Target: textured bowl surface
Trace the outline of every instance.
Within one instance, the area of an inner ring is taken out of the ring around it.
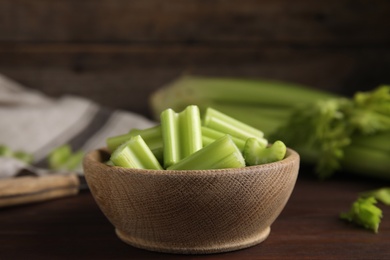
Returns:
[[[133,246],[154,251],[174,253],[195,254],[216,253],[236,250],[255,245],[265,240],[270,232],[270,227],[285,206],[293,190],[299,170],[299,156],[295,151],[288,149],[286,158],[279,162],[236,169],[178,171],[129,169],[118,167],[108,166],[103,163],[109,156],[103,148],[89,153],[85,158],[83,163],[85,175],[94,199],[104,214],[113,225],[119,238],[125,242]]]

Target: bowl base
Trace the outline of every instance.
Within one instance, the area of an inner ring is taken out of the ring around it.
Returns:
[[[269,236],[270,232],[270,227],[268,227],[254,236],[248,238],[244,240],[237,241],[233,241],[229,243],[219,244],[215,244],[208,246],[201,246],[178,247],[174,245],[162,242],[152,242],[133,237],[117,229],[115,230],[118,237],[124,242],[132,246],[139,248],[157,252],[169,253],[182,254],[204,254],[219,253],[233,251],[246,248],[253,246],[262,242]]]

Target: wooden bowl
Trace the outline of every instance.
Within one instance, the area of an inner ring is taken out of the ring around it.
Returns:
[[[103,149],[93,151],[86,155],[83,164],[85,176],[95,201],[108,219],[113,225],[119,238],[125,242],[133,246],[153,251],[188,254],[197,254],[216,253],[236,250],[252,246],[265,240],[270,232],[270,227],[282,210],[287,202],[294,187],[299,169],[299,156],[295,151],[288,149],[285,159],[278,162],[257,166],[253,166],[235,169],[176,171],[132,169],[108,166],[102,162],[108,159],[108,153]]]

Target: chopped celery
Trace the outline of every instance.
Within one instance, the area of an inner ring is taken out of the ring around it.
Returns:
[[[107,148],[112,152],[118,147],[122,144],[129,140],[133,136],[139,135],[143,138],[145,142],[149,147],[160,162],[162,161],[163,156],[163,152],[162,150],[163,146],[162,142],[161,125],[156,126],[145,129],[131,129],[129,133],[121,135],[110,137],[106,139]]]
[[[110,137],[106,139],[106,144],[109,151],[112,152],[118,147],[122,144],[129,140],[133,135],[130,133],[126,133],[126,134],[114,136]]]
[[[33,162],[33,158],[34,159],[32,154],[22,151],[16,151],[13,153],[13,157],[18,159],[28,164],[31,164]]]
[[[226,135],[227,134],[210,128],[205,126],[203,126],[201,127],[202,131],[202,136],[203,146],[205,146]],[[233,141],[241,151],[243,151],[245,144],[245,140],[235,137],[231,136],[231,137]]]
[[[156,126],[144,129],[133,129],[128,133],[132,136],[140,135],[152,151],[155,149],[161,149],[163,146],[162,138],[161,125],[156,125]]]
[[[50,152],[47,159],[48,160],[49,168],[55,170],[59,170],[63,168],[67,161],[70,157],[72,153],[71,147],[68,145],[62,145],[58,147],[57,147]]]
[[[242,154],[229,135],[225,135],[194,153],[169,167],[168,166],[168,170],[199,170],[210,169],[233,168],[239,168],[245,166],[245,161]]]
[[[243,155],[246,161],[247,165],[256,165],[274,162],[282,160],[285,156],[286,152],[286,147],[284,143],[280,140],[276,141],[271,145],[267,147],[262,143],[260,143],[257,139],[253,138],[249,138],[246,142],[244,150]]]
[[[4,145],[0,145],[0,156],[8,157],[12,157],[24,162],[28,164],[31,164],[33,161],[33,155],[27,152],[23,151],[12,151],[8,146]]]
[[[248,138],[253,137],[257,139],[257,140],[267,146],[267,141],[264,137],[264,133],[261,131],[240,121],[225,114],[221,112],[209,107],[206,111],[203,120],[203,125],[210,128],[241,139],[245,140]]]
[[[138,136],[131,137],[130,140],[124,143],[117,148],[111,155],[110,160],[115,166],[119,166],[128,168],[151,169],[155,169],[159,170],[163,169],[158,161],[150,149],[140,135],[136,135]]]
[[[11,157],[13,156],[13,152],[12,151],[8,146],[4,145],[0,145],[0,156],[4,156]]]
[[[171,109],[164,110],[161,114],[161,123],[163,146],[164,167],[166,168],[178,162],[202,148],[202,137],[199,107],[190,105],[183,110],[182,112],[178,113]]]
[[[50,169],[57,170],[75,170],[79,168],[81,166],[82,160],[84,156],[84,152],[82,151],[78,151],[74,153],[73,153],[71,148],[69,144],[65,144],[54,149],[50,152],[47,158],[49,166]]]
[[[64,166],[65,169],[70,170],[74,170],[78,169],[81,165],[82,159],[83,161],[84,153],[83,151],[78,151],[74,153],[69,157]]]

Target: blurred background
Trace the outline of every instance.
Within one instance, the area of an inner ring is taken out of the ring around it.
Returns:
[[[348,95],[357,90],[371,89],[381,83],[390,83],[390,0],[331,0],[325,1],[291,0],[242,0],[238,1],[198,0],[189,1],[175,0],[164,1],[152,0],[135,1],[125,0],[1,0],[0,5],[0,72],[28,87],[39,90],[55,98],[66,93],[83,96],[106,106],[125,109],[150,116],[148,101],[150,93],[167,83],[184,74],[275,79],[293,82]]]

